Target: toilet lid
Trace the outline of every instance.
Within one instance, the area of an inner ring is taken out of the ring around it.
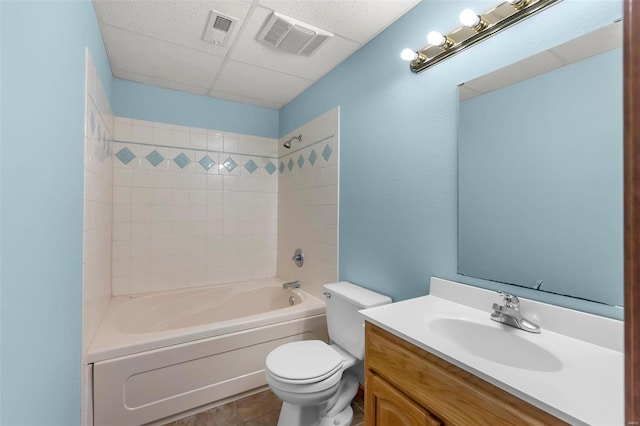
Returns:
[[[305,382],[318,381],[330,376],[342,367],[343,359],[340,354],[324,342],[317,340],[304,341],[294,342],[285,344],[273,350],[266,358],[266,366],[270,373],[288,381],[301,381]]]

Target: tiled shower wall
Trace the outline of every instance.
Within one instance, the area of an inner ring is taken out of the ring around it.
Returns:
[[[85,99],[84,166],[83,233],[83,266],[82,289],[83,303],[82,326],[82,402],[81,407],[83,424],[91,424],[91,374],[87,371],[86,360],[87,350],[98,328],[111,296],[111,247],[112,225],[112,160],[110,147],[113,131],[113,118],[109,103],[87,48],[86,55]]]
[[[322,284],[338,281],[338,200],[339,158],[339,108],[335,108],[292,132],[280,140],[279,149],[278,234],[278,276],[288,281],[300,280],[303,288],[319,298],[323,298]],[[291,259],[296,248],[301,248],[305,255],[305,262],[302,268],[298,268]],[[292,137],[302,135],[302,142],[292,141],[290,149],[283,148],[283,143]]]
[[[113,296],[119,295],[225,283],[267,277],[276,276],[278,177],[277,140],[117,117],[114,124],[113,163]]]
[[[88,51],[86,55],[86,67],[84,165],[83,272],[83,355],[96,332],[111,295],[111,244],[112,222],[112,159],[110,153],[110,144],[113,127],[113,119],[108,101]]]

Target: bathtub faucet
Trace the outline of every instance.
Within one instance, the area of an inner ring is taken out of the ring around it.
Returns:
[[[299,288],[300,286],[300,282],[299,280],[295,280],[297,281],[287,282],[282,284],[283,288],[284,289]]]

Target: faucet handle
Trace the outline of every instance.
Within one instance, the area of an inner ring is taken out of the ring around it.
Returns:
[[[498,294],[502,295],[504,299],[504,302],[507,307],[516,308],[518,307],[520,302],[517,296],[507,293],[498,290]]]

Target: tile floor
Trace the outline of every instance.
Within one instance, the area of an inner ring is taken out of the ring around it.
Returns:
[[[164,425],[165,426],[276,426],[281,405],[281,401],[269,390],[261,392],[202,412]],[[351,426],[364,426],[364,396],[361,388],[351,404],[355,415]]]

